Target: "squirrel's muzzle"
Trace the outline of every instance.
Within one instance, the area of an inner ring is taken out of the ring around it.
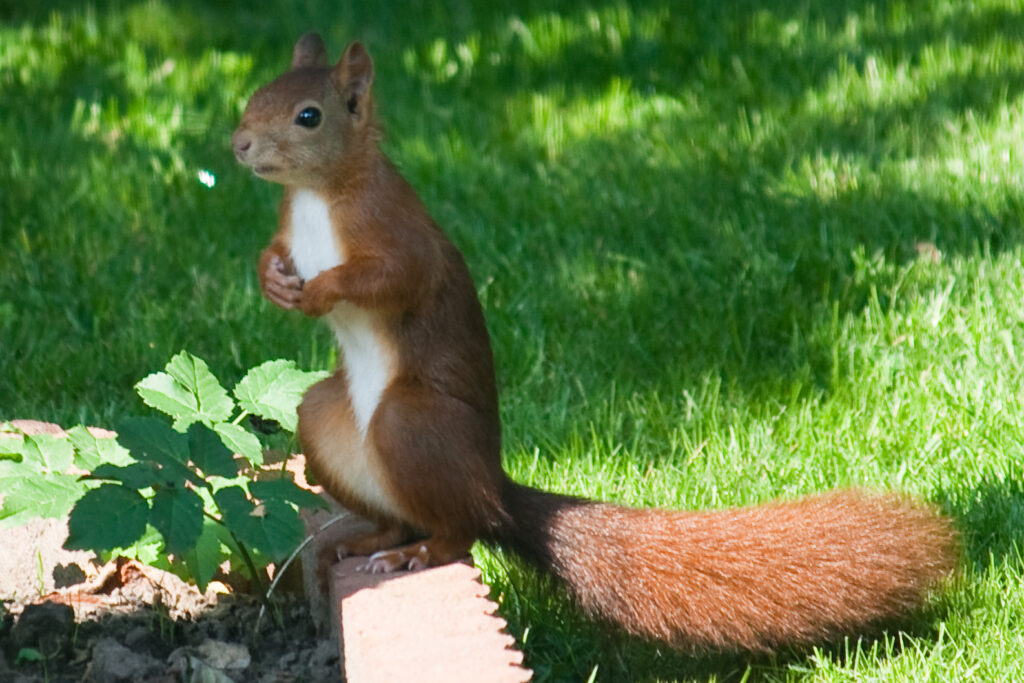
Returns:
[[[240,163],[248,165],[247,160],[248,151],[252,148],[253,137],[249,132],[244,130],[237,130],[232,137],[232,144],[234,153],[236,158]]]

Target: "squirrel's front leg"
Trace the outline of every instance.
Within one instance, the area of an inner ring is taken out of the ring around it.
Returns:
[[[319,317],[329,312],[338,301],[344,300],[361,307],[374,310],[399,309],[407,307],[416,296],[417,288],[425,279],[419,275],[418,264],[414,261],[363,255],[353,257],[342,264],[324,271],[303,284],[297,307],[310,317]]]
[[[283,309],[293,309],[298,306],[301,298],[303,283],[300,277],[296,274],[293,264],[273,245],[262,252],[258,267],[258,273],[260,280],[261,290],[265,298]]]
[[[309,317],[319,317],[328,313],[340,299],[336,283],[337,275],[336,271],[343,266],[322,272],[304,284],[298,296],[296,304],[299,309]]]

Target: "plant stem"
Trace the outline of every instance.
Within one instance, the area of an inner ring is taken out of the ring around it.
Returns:
[[[319,534],[332,525],[348,517],[351,513],[347,511],[337,514],[319,527],[315,532],[306,537],[303,541],[292,553],[280,567],[275,571],[275,575],[266,594],[253,631],[254,636],[258,630],[264,614],[266,607],[270,602],[270,599],[279,581],[287,569],[295,559],[310,542]]]
[[[265,583],[262,579],[249,552],[244,543],[242,543],[234,532],[228,529],[228,531],[235,543],[254,580],[258,585],[260,600],[262,604],[261,613],[269,608],[274,617],[279,628],[284,629],[283,619],[278,610],[274,609]],[[253,634],[255,637],[255,630]]]

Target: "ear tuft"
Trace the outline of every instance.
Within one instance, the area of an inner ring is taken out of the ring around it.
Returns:
[[[307,33],[298,40],[293,50],[292,69],[311,67],[322,67],[328,65],[328,58],[324,42],[318,33]]]
[[[360,42],[356,41],[348,46],[332,72],[331,77],[339,91],[345,95],[347,105],[351,113],[356,113],[361,110],[365,111],[367,102],[374,75],[373,63],[367,50]]]

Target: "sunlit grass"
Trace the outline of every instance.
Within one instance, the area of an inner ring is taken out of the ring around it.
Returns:
[[[935,501],[957,516],[968,549],[963,577],[904,635],[763,659],[687,656],[623,638],[581,620],[566,602],[516,563],[481,550],[476,555],[539,680],[635,680],[780,680],[784,681],[1021,679],[1021,530],[1024,526],[1024,330],[1022,108],[1024,101],[1024,5],[1017,0],[872,2],[695,2],[683,9],[669,2],[459,3],[351,3],[318,9],[277,2],[248,12],[211,3],[98,1],[0,6],[0,415],[107,425],[142,408],[130,387],[183,347],[204,358],[226,383],[268,357],[290,357],[311,368],[334,363],[330,334],[301,317],[277,311],[259,299],[252,263],[271,234],[279,189],[249,177],[232,161],[227,142],[249,92],[287,67],[294,38],[308,29],[322,30],[334,55],[355,36],[367,42],[378,66],[375,86],[389,151],[468,259],[488,318],[498,362],[507,468],[517,479],[553,489],[635,504],[699,509],[751,503],[845,486],[902,490]]]

